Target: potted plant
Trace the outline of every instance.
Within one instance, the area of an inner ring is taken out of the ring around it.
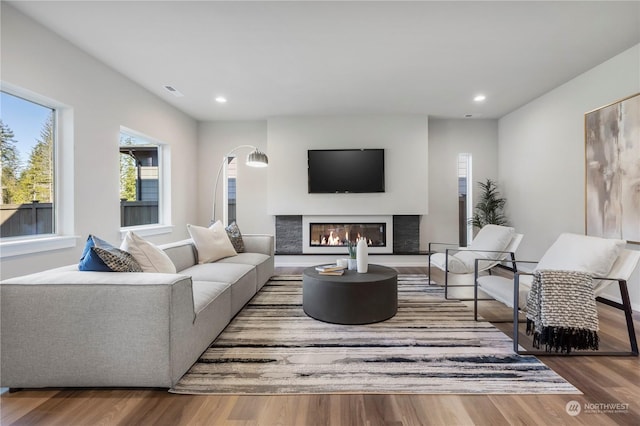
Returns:
[[[496,183],[492,179],[487,179],[486,183],[478,182],[479,185],[482,190],[481,198],[476,205],[471,221],[474,227],[481,228],[488,224],[503,225],[507,225],[508,221],[504,213],[504,207],[506,203],[506,199],[500,196]]]

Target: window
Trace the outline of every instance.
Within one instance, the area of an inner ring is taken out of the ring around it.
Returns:
[[[56,170],[55,152],[57,143],[56,120],[56,109],[1,91],[2,116],[0,120],[1,130],[1,153],[2,173],[1,177],[0,224],[1,238],[6,238],[56,234]]]
[[[226,202],[225,204],[226,208],[224,212],[224,221],[225,225],[231,224],[232,222],[236,221],[236,211],[237,195],[236,191],[237,173],[237,166],[238,162],[236,156],[229,156],[227,159],[225,172],[226,182],[226,191],[224,195]]]
[[[462,153],[458,155],[457,167],[458,183],[459,211],[459,246],[464,247],[471,243],[473,236],[473,227],[471,220],[473,215],[472,194],[472,156],[468,153]]]
[[[168,165],[166,160],[168,156],[168,146],[141,134],[127,129],[121,129],[119,146],[120,162],[120,198],[121,228],[157,226],[168,224],[170,215],[167,192],[164,183],[170,180],[165,177],[168,172]],[[146,234],[162,233],[160,232],[147,232]]]

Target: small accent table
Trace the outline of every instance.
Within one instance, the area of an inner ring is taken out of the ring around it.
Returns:
[[[397,270],[383,266],[370,264],[367,273],[346,270],[342,276],[322,275],[312,267],[305,269],[303,273],[303,309],[308,316],[325,322],[341,324],[365,324],[383,321],[393,317],[397,311]]]

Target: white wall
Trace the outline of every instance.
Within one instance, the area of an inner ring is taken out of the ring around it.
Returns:
[[[630,95],[640,92],[640,44],[632,48],[622,53],[522,107],[499,120],[499,174],[504,193],[509,200],[508,211],[517,229],[525,235],[519,253],[520,258],[539,259],[561,232],[585,233],[585,175],[584,114],[590,111]],[[629,284],[634,309],[640,310],[640,271],[636,272]],[[637,245],[628,245],[633,249],[640,249]]]
[[[225,156],[235,148],[244,145],[252,145],[267,153],[271,162],[271,156],[267,149],[267,121],[218,121],[212,122],[200,123],[199,128],[198,157],[198,177],[200,190],[198,200],[198,224],[205,226],[210,223],[212,216],[212,200],[217,172]],[[268,169],[247,167],[245,163],[246,156],[253,150],[249,148],[242,148],[234,152],[238,159],[237,194],[237,223],[243,233],[274,233],[273,219],[267,212],[267,173]],[[216,203],[216,219],[222,219],[223,209],[223,176],[221,175],[217,190]]]
[[[284,117],[268,119],[268,143],[270,163],[268,178],[268,212],[273,215],[309,215],[426,214],[428,206],[428,182],[427,177],[428,151],[428,120],[427,116],[408,115],[404,116],[351,116],[329,117]],[[307,149],[337,149],[342,148],[385,148],[385,168],[386,192],[370,194],[309,194],[307,179]]]
[[[484,181],[488,178],[498,181],[498,129],[497,120],[455,119],[441,119],[429,118],[429,214],[423,220],[423,241],[448,242],[457,243],[459,239],[458,224],[458,184],[457,169],[458,153],[470,153],[472,157],[472,181],[474,182],[472,198],[472,204],[475,204],[479,196],[477,181]]]
[[[410,116],[406,117],[296,117],[269,119],[268,124],[268,144],[266,122],[217,122],[201,123],[199,127],[199,183],[200,191],[198,220],[203,225],[209,223],[212,210],[211,201],[215,173],[224,154],[239,145],[250,144],[266,151],[271,162],[265,179],[265,170],[246,168],[240,171],[240,180],[245,176],[248,181],[238,181],[238,191],[244,205],[251,205],[250,209],[238,207],[238,220],[243,232],[274,232],[273,219],[274,214],[377,214],[382,211],[386,214],[402,214],[402,208],[410,214],[422,214],[421,231],[421,248],[425,250],[429,241],[458,241],[457,205],[457,154],[468,151],[473,157],[474,171],[473,180],[497,179],[498,120],[447,120]],[[395,209],[393,202],[377,203],[381,194],[307,194],[306,149],[327,147],[385,147],[388,163],[389,157],[402,160],[402,167],[393,173],[387,172],[387,185],[393,187],[401,186],[406,192],[400,195],[399,208]],[[375,208],[363,209],[361,203],[373,201]],[[393,130],[381,137],[378,126]],[[311,197],[327,198],[318,205]],[[222,203],[222,190],[218,188],[218,202]],[[249,150],[241,150],[238,155],[243,158]],[[419,204],[414,211],[411,206],[417,199]],[[416,151],[420,155],[406,155]],[[426,168],[424,158],[429,158]],[[221,208],[216,215],[221,217]]]
[[[51,251],[2,259],[2,279],[13,276],[77,262],[88,234],[93,233],[115,244],[119,244],[119,128],[124,126],[170,144],[172,180],[172,217],[175,227],[172,233],[149,238],[157,244],[187,237],[185,224],[196,219],[193,198],[196,192],[196,170],[197,125],[195,121],[53,33],[28,18],[6,3],[2,2],[1,49],[2,53],[1,76],[3,82],[31,91],[69,106],[73,113],[75,220],[74,233],[79,236],[76,248]]]

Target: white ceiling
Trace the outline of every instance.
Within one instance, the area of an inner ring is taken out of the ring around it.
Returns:
[[[260,2],[84,1],[15,1],[14,6],[189,115],[200,120],[259,119],[282,115],[415,114],[460,118],[467,114],[483,118],[498,118],[602,62],[640,42],[640,1],[499,2],[415,1]],[[166,84],[174,87],[186,96],[177,99],[163,88]],[[472,99],[477,93],[486,93],[487,101],[476,105]],[[229,98],[224,106],[213,101],[218,94]]]

